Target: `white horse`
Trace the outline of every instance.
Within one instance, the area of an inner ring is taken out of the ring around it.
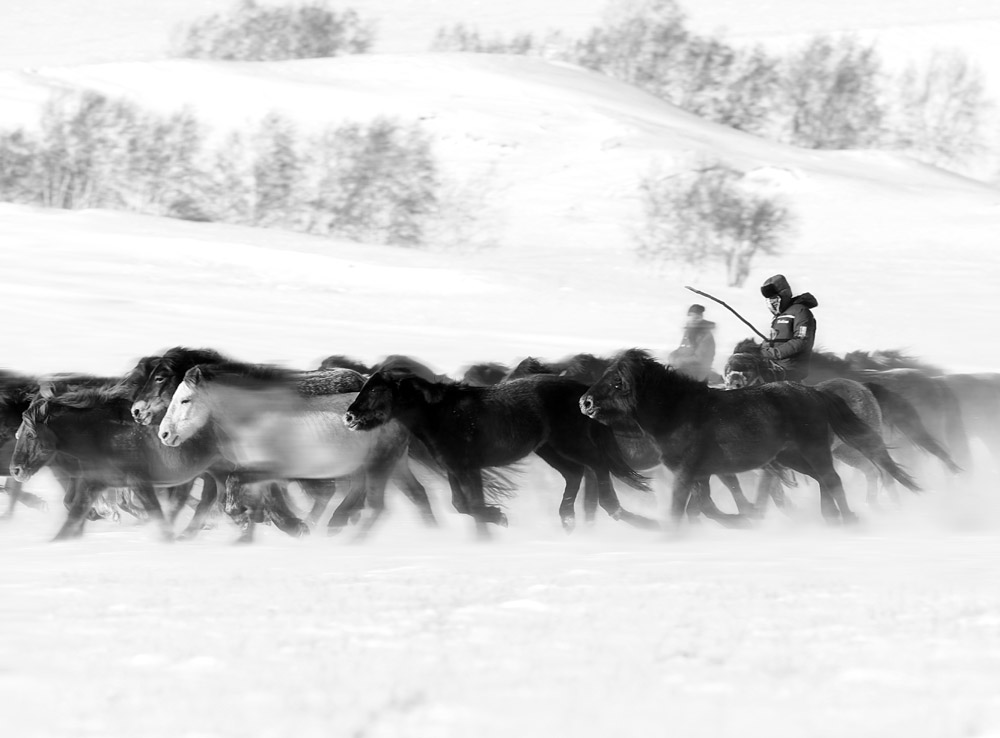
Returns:
[[[357,393],[303,395],[297,390],[294,375],[281,369],[232,362],[215,366],[201,365],[189,370],[175,392],[159,427],[159,439],[167,446],[177,446],[210,424],[215,432],[223,455],[238,467],[240,481],[289,480],[326,480],[354,475],[361,477],[363,497],[345,500],[330,521],[331,528],[344,524],[359,502],[367,502],[373,513],[362,524],[361,536],[372,527],[384,511],[384,489],[391,476],[420,510],[426,524],[436,524],[425,490],[407,464],[410,433],[397,421],[367,432],[351,432],[342,418]]]

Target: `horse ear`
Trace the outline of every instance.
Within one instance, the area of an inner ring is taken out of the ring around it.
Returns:
[[[50,380],[42,380],[39,384],[39,391],[38,393],[39,397],[46,399],[52,399],[55,395],[55,383]]]
[[[204,376],[202,365],[196,365],[187,371],[183,381],[187,384],[193,387],[197,386],[203,380]]]

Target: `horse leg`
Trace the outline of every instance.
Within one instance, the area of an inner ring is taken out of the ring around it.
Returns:
[[[463,498],[467,513],[475,519],[476,523],[477,534],[480,539],[488,539],[490,534],[487,524],[492,523],[506,527],[507,519],[505,515],[498,507],[486,505],[484,498],[482,476],[481,470],[475,469],[458,472],[454,474],[449,473],[449,480],[454,479],[458,486],[458,495]],[[453,500],[456,494],[456,490],[453,483]]]
[[[241,531],[240,535],[234,542],[238,544],[251,544],[254,539],[256,522],[254,518],[259,512],[259,500],[255,500],[248,504],[246,489],[247,485],[259,482],[259,475],[233,472],[226,477],[224,491],[223,509]]]
[[[219,487],[225,485],[213,474],[204,474],[202,478],[203,484],[201,496],[192,518],[185,530],[178,536],[178,540],[189,540],[194,538],[200,531],[206,527],[206,518],[217,500]]]
[[[404,456],[396,465],[391,478],[403,492],[419,510],[424,524],[429,527],[438,527],[438,522],[432,510],[426,490],[413,473],[409,465],[408,459]]]
[[[0,519],[9,519],[13,517],[15,505],[20,494],[20,484],[12,477],[8,477],[3,487],[4,491],[9,495],[9,504],[7,509],[0,517]],[[15,489],[14,485],[18,485]]]
[[[600,496],[600,490],[595,473],[590,468],[584,467],[584,519],[587,524],[594,524],[595,518]]]
[[[315,527],[318,523],[336,492],[336,481],[332,479],[317,480],[307,479],[301,479],[297,482],[305,494],[314,501],[305,522],[311,527]]]
[[[288,535],[295,537],[309,534],[309,527],[290,508],[286,495],[287,487],[276,482],[272,482],[268,485],[264,495],[266,517],[272,521],[277,528]]]
[[[168,519],[172,526],[175,523],[178,516],[190,497],[194,482],[194,480],[182,484],[169,487],[166,497],[171,506],[168,515]]]
[[[164,541],[173,541],[174,537],[174,533],[172,527],[164,514],[152,484],[145,480],[140,480],[134,484],[134,489],[136,494],[148,513],[157,523],[160,527],[162,537]]]
[[[373,464],[369,464],[365,474],[366,479],[365,496],[366,505],[370,510],[370,514],[362,519],[355,541],[359,542],[365,539],[384,514],[385,510],[385,491],[389,478],[401,457],[390,457]]]
[[[328,521],[327,532],[332,535],[341,531],[352,519],[356,519],[364,508],[367,482],[365,471],[360,470],[351,475],[349,490]]]
[[[94,496],[100,487],[92,482],[77,480],[67,489],[66,498],[70,499],[67,518],[63,525],[54,537],[53,541],[67,540],[72,538],[81,537]]]
[[[725,513],[718,509],[711,496],[709,478],[700,479],[695,483],[697,494],[691,496],[688,507],[689,520],[692,519],[691,512],[693,506],[696,516],[699,511],[708,518],[716,521],[726,527],[734,528],[745,527],[747,518],[742,514],[735,514]]]
[[[732,496],[740,515],[749,516],[754,515],[757,509],[745,496],[738,478],[736,474],[719,474],[717,477],[729,491]]]
[[[614,519],[642,529],[660,529],[660,525],[655,520],[639,514],[631,512],[622,507],[615,491],[609,470],[604,467],[592,467],[598,485],[600,506]]]
[[[589,473],[596,487],[596,477],[593,472],[561,455],[549,446],[543,446],[535,451],[539,457],[562,475],[565,482],[565,486],[559,509],[559,513],[562,526],[566,533],[571,533],[575,528],[575,504],[581,482],[584,478],[585,473]],[[599,489],[594,489],[595,501],[599,495]]]
[[[670,514],[671,523],[673,528],[678,529],[680,528],[692,491],[696,484],[696,482],[688,472],[676,469],[672,488]]]
[[[793,451],[783,452],[781,459],[782,464],[814,478],[819,483],[821,499],[821,513],[828,522],[834,522],[839,519],[846,523],[856,521],[856,516],[849,508],[840,478],[833,466],[832,454],[829,445],[824,442],[811,444],[808,448]]]

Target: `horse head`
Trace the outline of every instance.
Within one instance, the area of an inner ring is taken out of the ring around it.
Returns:
[[[345,413],[343,420],[349,429],[359,431],[370,430],[386,423],[393,418],[403,416],[423,406],[434,404],[441,401],[448,389],[456,385],[452,382],[433,382],[416,375],[400,376],[388,371],[382,371],[371,375]]]
[[[39,397],[25,410],[21,424],[15,435],[16,441],[10,464],[11,475],[19,482],[25,482],[47,464],[58,450],[58,439],[55,432],[47,425],[52,416],[50,399]]]
[[[159,425],[158,436],[161,442],[168,447],[176,447],[192,437],[200,430],[207,425],[211,418],[211,407],[206,396],[206,386],[208,382],[200,365],[187,371],[183,380],[174,391],[166,411]]]
[[[191,349],[179,345],[168,350],[161,356],[144,357],[129,375],[128,383],[137,388],[133,394],[131,413],[135,422],[141,425],[149,425],[156,421],[161,420],[169,405],[171,398],[188,370],[197,365],[213,365],[227,362],[226,357],[211,349]]]
[[[762,345],[749,338],[740,341],[733,350],[733,354],[728,358],[724,367],[723,374],[726,389],[738,389],[755,386],[784,379],[785,372],[782,367],[761,353]]]
[[[364,431],[373,429],[387,423],[392,417],[399,386],[399,382],[383,372],[376,372],[369,377],[354,400],[349,406],[343,417],[344,424],[352,431]]]
[[[637,400],[637,386],[649,363],[656,363],[647,352],[632,348],[618,356],[579,400],[579,406],[582,413],[590,418],[606,424],[630,421],[635,412]],[[667,367],[661,367],[665,372]]]

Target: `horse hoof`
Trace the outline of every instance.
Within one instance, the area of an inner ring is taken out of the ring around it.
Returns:
[[[561,519],[562,527],[565,533],[570,534],[574,532],[575,528],[575,517],[566,516]]]
[[[497,516],[495,523],[499,526],[504,528],[508,528],[508,521],[507,517],[504,513],[500,512]]]
[[[82,537],[82,531],[61,531],[55,535],[51,540],[52,543],[67,541]]]

